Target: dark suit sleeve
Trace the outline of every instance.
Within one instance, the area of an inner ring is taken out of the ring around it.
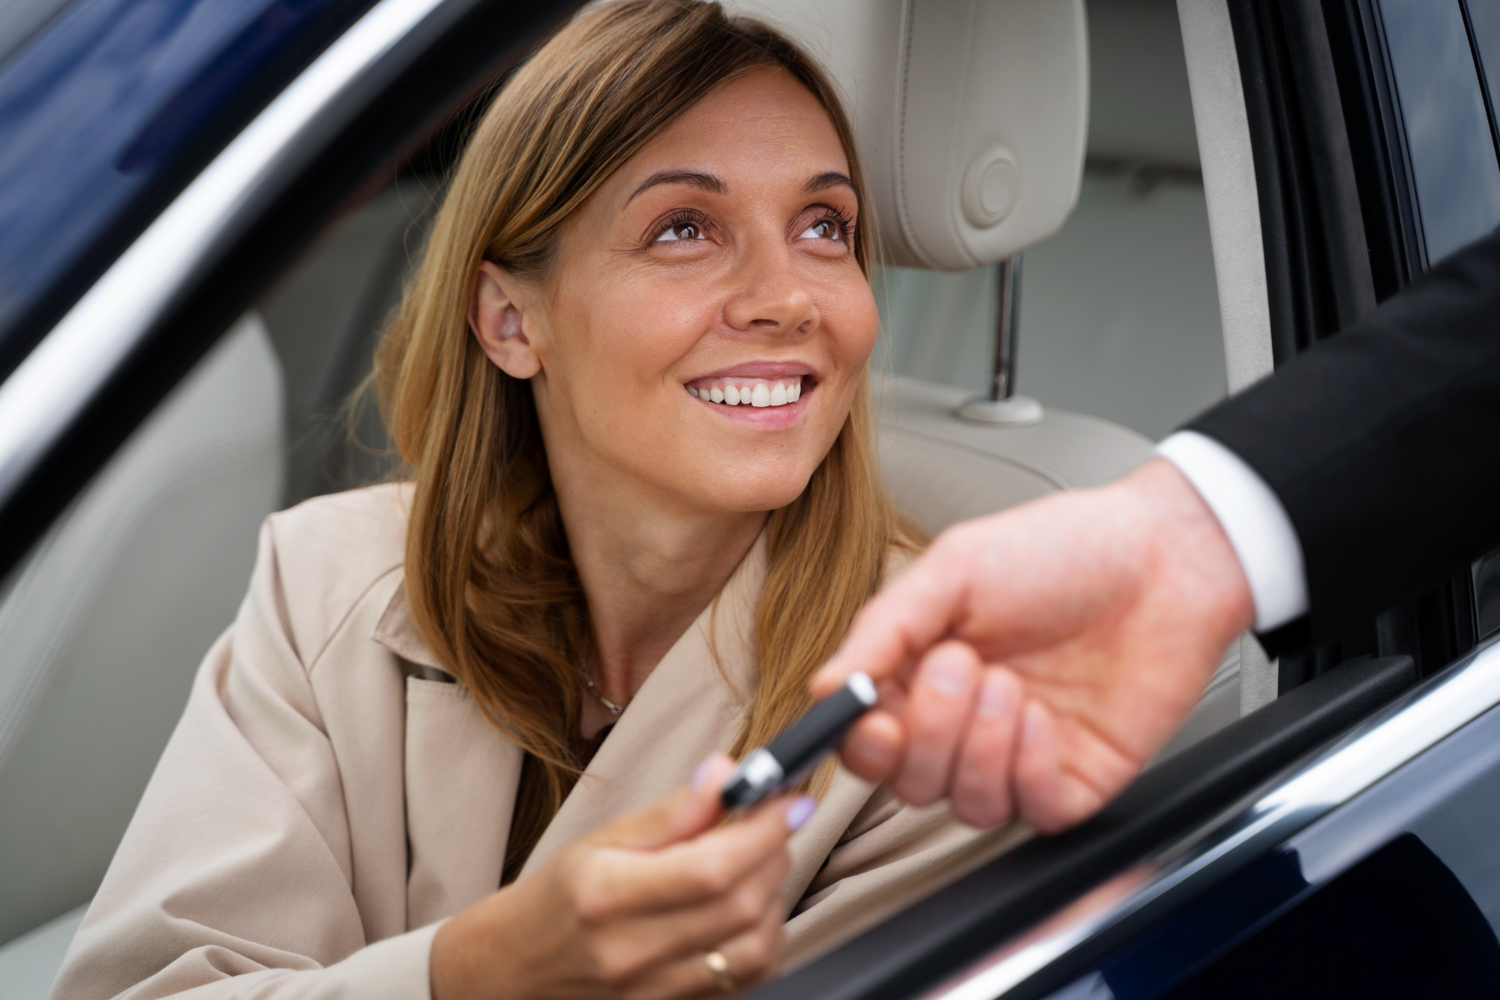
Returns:
[[[1266,379],[1199,416],[1187,426],[1224,444],[1255,469],[1282,501],[1303,547],[1311,611],[1306,619],[1264,638],[1282,651],[1335,636],[1363,619],[1434,583],[1500,543],[1500,235],[1499,231],[1454,255],[1344,332],[1313,347]]]

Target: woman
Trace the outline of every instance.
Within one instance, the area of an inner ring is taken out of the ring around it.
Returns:
[[[820,771],[808,797],[790,796],[726,824],[715,801],[731,755],[765,741],[807,706],[806,683],[910,540],[880,489],[872,463],[866,365],[877,331],[859,167],[846,119],[823,74],[779,34],[696,1],[630,0],[596,7],[563,30],[505,85],[470,140],[375,372],[394,438],[412,470],[410,482],[317,499],[268,520],[250,592],[233,627],[207,655],[187,708],[70,954],[54,996],[306,997],[696,996],[743,988],[856,932],[1019,835],[981,838],[935,810],[913,810],[843,772]]]

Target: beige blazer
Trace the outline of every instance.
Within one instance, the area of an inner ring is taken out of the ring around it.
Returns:
[[[382,486],[316,499],[267,519],[252,582],[235,621],[205,656],[184,712],[66,959],[52,996],[66,1000],[190,995],[195,998],[428,998],[428,951],[438,923],[498,887],[522,756],[423,647],[411,624],[402,584],[406,488]],[[701,759],[727,747],[740,726],[755,667],[748,637],[765,567],[764,544],[756,544],[720,597],[675,644],[642,687],[533,851],[520,877],[539,867],[563,844],[686,783]],[[982,836],[952,821],[943,808],[905,809],[887,793],[840,771],[811,821],[790,842],[793,865],[785,884],[790,963],[804,962],[1016,842],[1026,834],[1017,826]],[[714,666],[707,643],[710,613],[724,669]]]

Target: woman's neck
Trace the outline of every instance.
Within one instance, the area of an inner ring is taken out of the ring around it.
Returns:
[[[661,659],[723,587],[756,540],[766,521],[766,512],[705,512],[688,510],[627,479],[596,475],[570,475],[554,463],[553,479],[572,554],[587,600],[598,654],[592,677],[605,697],[622,705],[632,697]]]

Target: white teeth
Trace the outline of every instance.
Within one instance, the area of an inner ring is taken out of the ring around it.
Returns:
[[[796,402],[800,399],[802,388],[802,376],[773,381],[757,381],[751,385],[738,385],[732,382],[722,385],[714,385],[697,388],[690,387],[689,391],[697,398],[726,405],[752,405],[759,408],[784,406]]]
[[[688,390],[693,397],[697,398],[701,398],[697,389],[690,387],[689,386]]]

